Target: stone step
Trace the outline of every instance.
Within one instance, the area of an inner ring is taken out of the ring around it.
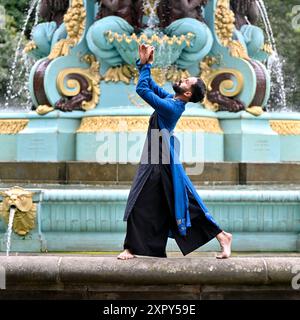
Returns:
[[[99,185],[130,185],[137,169],[138,164],[103,164],[92,162],[76,162],[0,162],[0,184],[61,184],[65,185],[72,184]],[[207,162],[203,163],[191,164],[183,163],[186,171],[193,183],[200,185],[243,185],[262,184],[266,185],[283,184],[300,184],[300,162],[264,163],[213,162]],[[193,168],[193,172],[189,171]]]

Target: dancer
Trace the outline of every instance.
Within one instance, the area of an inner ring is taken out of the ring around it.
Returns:
[[[136,62],[140,74],[136,89],[137,92],[155,111],[150,118],[146,142],[144,147],[140,164],[132,185],[125,210],[124,219],[127,223],[127,230],[124,245],[124,250],[117,258],[123,260],[132,259],[138,255],[143,256],[166,257],[166,246],[168,237],[174,238],[183,255],[187,255],[209,241],[216,237],[220,244],[222,251],[216,258],[224,259],[230,257],[231,249],[232,235],[220,229],[201,199],[192,183],[184,171],[183,167],[178,158],[176,138],[172,134],[177,122],[184,111],[187,102],[199,102],[203,100],[205,95],[205,86],[201,79],[193,77],[181,80],[173,85],[175,95],[170,94],[156,84],[151,77],[151,66],[154,60],[154,47],[142,44],[139,48],[140,59]],[[159,130],[159,148],[154,148],[153,138]],[[153,162],[154,157],[159,160]],[[169,163],[165,163],[167,158]]]

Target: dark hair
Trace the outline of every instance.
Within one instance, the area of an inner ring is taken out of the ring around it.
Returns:
[[[196,103],[198,102],[202,102],[206,94],[206,87],[203,81],[199,78],[195,84],[191,86],[191,89],[192,95],[190,99],[190,102]]]

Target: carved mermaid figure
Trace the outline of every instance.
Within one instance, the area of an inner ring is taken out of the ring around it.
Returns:
[[[260,16],[259,9],[257,5],[255,0],[231,0],[230,2],[232,10],[234,11],[235,15],[235,23],[236,27],[240,30],[242,26],[251,23],[249,24],[255,25],[258,21]]]
[[[202,14],[202,8],[207,4],[208,0],[161,0],[161,1],[158,7],[158,14],[160,21],[160,26],[164,28],[171,24],[173,22],[179,19],[186,18],[192,18],[200,21],[204,21]]]
[[[193,33],[195,37],[192,41],[192,45],[183,49],[182,53],[176,63],[177,66],[181,69],[187,69],[192,65],[200,62],[208,53],[211,49],[213,41],[213,38],[210,30],[204,21],[202,10],[209,0],[161,0],[161,1],[158,7],[158,14],[160,22],[160,26],[169,37],[185,35],[189,32]]]
[[[264,45],[265,41],[264,34],[261,28],[260,28],[255,25],[259,20],[260,16],[260,12],[257,4],[255,0],[231,0],[230,3],[232,11],[235,13],[235,27],[236,25],[235,37],[247,48],[248,54],[251,58],[263,61],[268,58],[268,53],[263,50]]]
[[[40,6],[39,14],[41,18],[48,22],[55,21],[59,27],[63,22],[64,15],[68,9],[69,5],[69,0],[42,0]]]
[[[58,41],[67,37],[67,32],[63,20],[64,16],[67,11],[69,7],[69,0],[42,0],[40,6],[39,16],[46,21],[37,25],[32,31],[32,41],[29,47],[26,51],[32,55],[37,58],[41,58],[45,57],[49,55],[53,47]]]
[[[97,0],[99,4],[99,10],[96,19],[101,19],[105,17],[112,16],[117,16],[122,18],[127,21],[130,25],[134,24],[133,3],[133,1],[131,0],[101,0],[103,1]]]
[[[90,49],[102,64],[109,68],[119,66],[126,64],[133,64],[132,52],[137,52],[137,43],[133,42],[127,44],[120,41],[114,41],[110,44],[105,36],[109,30],[121,36],[126,36],[130,37],[134,32],[139,34],[143,33],[146,28],[147,15],[143,0],[126,0],[122,1],[114,0],[106,0],[101,2],[97,17],[98,19],[90,28],[87,35],[87,41]],[[212,34],[207,25],[203,22],[202,11],[203,6],[207,4],[208,0],[161,0],[157,9],[157,14],[160,21],[158,25],[162,32],[171,37],[175,36],[178,37],[191,33],[195,36],[191,41],[191,45],[182,45],[178,53],[170,63],[175,64],[181,69],[185,70],[201,61],[208,53],[212,47],[213,39]]]

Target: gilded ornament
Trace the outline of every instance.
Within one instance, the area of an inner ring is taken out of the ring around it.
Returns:
[[[253,107],[249,107],[245,109],[245,111],[255,116],[259,116],[263,114],[264,112],[263,108],[260,106],[251,106]]]
[[[84,101],[82,104],[82,108],[87,111],[92,109],[96,107],[99,101],[100,93],[100,72],[99,74],[100,64],[93,55],[86,55],[83,59],[90,64],[90,68],[86,69],[80,68],[70,68],[64,69],[58,74],[57,81],[57,86],[58,90],[62,96],[69,97],[73,97],[77,95],[81,92],[81,87],[79,81],[72,79],[68,79],[69,74],[78,74],[85,78],[88,82],[89,86],[88,90],[92,92],[93,95],[91,101]],[[65,87],[65,80],[68,87]]]
[[[269,54],[270,56],[273,52],[273,49],[271,44],[266,43],[265,45],[264,43],[262,50]]]
[[[189,47],[191,43],[191,41],[195,36],[194,34],[190,32],[185,35],[181,35],[180,37],[174,36],[170,37],[166,35],[165,35],[161,38],[160,38],[155,34],[150,37],[149,37],[145,34],[138,36],[134,33],[132,35],[122,34],[117,33],[117,32],[108,31],[104,34],[109,42],[112,43],[115,41],[119,42],[119,43],[123,41],[127,43],[131,43],[133,41],[137,43],[138,44],[145,43],[151,45],[157,43],[161,45],[165,43],[165,44],[172,45],[176,43],[176,44],[181,45],[184,43]]]
[[[223,46],[228,47],[231,56],[248,60],[250,59],[248,55],[247,51],[242,44],[238,41],[233,39],[233,34],[235,27],[235,18],[234,14],[230,9],[230,0],[219,0],[217,4],[217,8],[215,14],[215,30],[220,42]]]
[[[272,129],[280,135],[300,135],[300,121],[294,120],[270,120],[270,125]]]
[[[54,107],[52,107],[48,105],[41,105],[37,107],[36,112],[40,115],[44,115],[49,113],[55,110]]]
[[[48,57],[51,60],[56,58],[60,56],[68,56],[70,49],[78,43],[82,37],[85,29],[86,12],[83,0],[72,0],[71,5],[68,10],[64,17],[64,21],[68,35],[68,39],[63,39],[56,43]]]
[[[31,51],[35,50],[37,47],[36,43],[32,40],[33,41],[30,41],[26,44],[24,49],[23,52],[27,54],[28,53]]]
[[[103,116],[101,117],[89,117],[82,119],[80,127],[77,131],[77,133],[110,132],[146,132],[148,128],[149,122],[149,116]],[[176,131],[181,132],[196,132],[198,131],[212,133],[217,133],[222,134],[223,132],[220,126],[218,119],[211,118],[197,117],[182,117],[179,121],[176,127]]]
[[[29,122],[29,120],[19,119],[2,119],[4,120],[0,120],[0,134],[17,134],[26,128]]]
[[[36,204],[33,203],[33,193],[25,190],[19,187],[14,187],[6,191],[0,191],[0,195],[4,198],[0,204],[0,215],[8,225],[9,220],[10,208],[15,206],[15,214],[13,224],[13,228],[14,232],[21,236],[25,236],[27,234],[33,229],[35,228],[36,208]]]
[[[211,85],[215,78],[223,74],[230,74],[236,81],[232,79],[228,79],[224,80],[220,83],[219,90],[221,94],[227,97],[234,97],[238,95],[242,91],[244,84],[244,78],[241,72],[235,69],[227,68],[212,68],[212,65],[216,62],[215,58],[211,57],[207,57],[207,58],[203,60],[200,64],[201,74],[201,78],[204,82],[207,88],[207,91],[211,91],[212,89]],[[212,111],[218,111],[219,109],[218,104],[210,102],[206,95],[203,103],[206,108]]]

